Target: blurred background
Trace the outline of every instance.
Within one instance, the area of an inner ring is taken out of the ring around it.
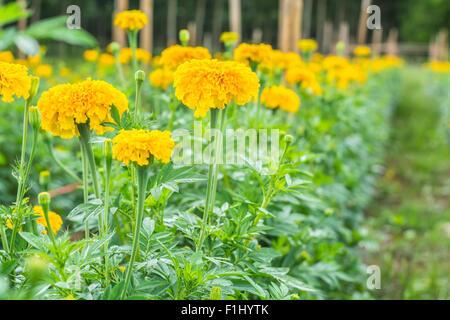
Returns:
[[[165,47],[176,42],[178,30],[185,28],[191,31],[192,44],[205,46],[215,53],[220,47],[219,39],[221,32],[231,30],[241,34],[242,42],[269,43],[280,48],[289,46],[286,42],[286,31],[293,32],[297,38],[312,38],[317,39],[321,53],[333,52],[335,43],[339,40],[350,43],[382,43],[376,50],[411,57],[424,57],[435,54],[430,44],[444,41],[450,22],[450,5],[448,0],[315,0],[32,0],[28,2],[33,14],[20,26],[25,26],[43,19],[64,15],[69,5],[79,5],[81,12],[81,26],[93,35],[98,41],[99,46],[104,47],[114,38],[120,42],[125,41],[119,30],[112,29],[112,21],[115,10],[136,9],[140,8],[150,16],[150,23],[142,34],[146,41],[141,41],[144,48],[157,54]],[[370,5],[377,5],[381,10],[381,30],[375,31],[369,30],[360,22],[368,20],[366,9]],[[395,48],[392,44],[389,48],[388,43],[399,43]],[[60,50],[64,50],[64,45],[60,44]],[[6,3],[14,1],[2,1]]]

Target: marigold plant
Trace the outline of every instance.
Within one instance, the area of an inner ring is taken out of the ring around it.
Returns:
[[[129,10],[127,11],[123,11],[117,14],[114,21],[114,25],[119,27],[122,29],[133,31],[142,29],[144,26],[148,24],[148,20],[146,14],[139,10]]]
[[[292,113],[296,113],[300,105],[300,99],[296,93],[291,89],[287,88],[283,86],[273,86],[264,88],[261,94],[261,102],[269,108],[274,109],[279,107],[281,109]]]
[[[14,95],[18,98],[22,97],[26,100],[29,96],[29,92],[31,85],[31,77],[29,76],[27,67],[23,66],[24,65],[2,62],[0,62],[0,94],[4,102],[10,102],[14,101]]]

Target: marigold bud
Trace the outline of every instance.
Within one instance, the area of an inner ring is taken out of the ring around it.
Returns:
[[[38,195],[38,200],[41,207],[42,207],[45,213],[45,209],[49,210],[48,209],[51,201],[51,197],[49,193],[47,192],[43,192]]]
[[[292,135],[285,135],[284,140],[287,144],[288,144],[292,143],[294,138],[293,137]]]
[[[179,36],[180,42],[181,42],[183,46],[187,46],[188,43],[190,39],[190,34],[188,30],[187,29],[183,29],[179,31]]]
[[[144,82],[145,80],[145,72],[141,70],[137,70],[139,71],[136,71],[135,76],[135,80],[137,81]]]
[[[50,172],[47,170],[40,172],[39,180],[39,184],[44,187],[47,187],[50,182]]]
[[[220,300],[221,296],[221,288],[217,286],[213,287],[212,287],[210,295],[210,300]]]
[[[118,53],[120,49],[120,47],[119,43],[115,42],[112,42],[110,45],[111,52],[114,54]]]
[[[29,111],[29,122],[33,129],[34,130],[39,130],[41,124],[42,118],[39,109],[36,107],[31,107]]]
[[[39,77],[33,76],[31,78],[31,86],[29,91],[29,95],[30,95],[29,99],[31,99],[35,97],[39,89],[39,85],[40,81]]]
[[[112,140],[110,139],[105,139],[103,145],[103,155],[105,159],[106,172],[107,170],[108,174],[111,169],[113,153],[112,148]]]

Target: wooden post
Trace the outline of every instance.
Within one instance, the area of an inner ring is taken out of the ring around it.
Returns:
[[[349,48],[349,26],[348,22],[344,21],[342,23],[341,21],[339,28],[339,32],[338,41],[340,41],[344,43],[345,45],[345,49],[343,53],[344,57],[346,57],[348,56]]]
[[[323,54],[327,54],[330,52],[332,40],[332,36],[333,32],[332,33],[333,27],[333,26],[332,22],[327,20],[324,25],[323,32],[323,38],[322,36],[323,42],[323,48],[322,52]]]
[[[27,18],[21,18],[18,22],[18,29],[19,31],[23,31],[26,29],[27,25]],[[17,0],[18,4],[24,9],[26,8],[26,1],[24,0]],[[19,59],[25,59],[26,57],[25,53],[19,50],[18,55],[19,55]]]
[[[317,9],[316,30],[316,40],[318,44],[319,48],[319,52],[323,50],[323,38],[322,40],[323,34],[323,30],[326,18],[326,0],[318,0],[317,3]]]
[[[187,28],[190,34],[189,46],[194,46],[196,42],[196,25],[195,21],[191,21],[187,23]]]
[[[374,29],[372,33],[372,50],[374,57],[379,56],[382,51],[382,29]]]
[[[32,4],[32,8],[33,14],[31,18],[31,22],[33,23],[38,21],[40,20],[41,8],[41,0],[33,0],[31,6]]]
[[[150,52],[151,54],[153,47],[153,0],[140,0],[140,10],[144,12],[147,16],[148,20],[148,24],[141,30],[140,35],[140,47]]]
[[[241,1],[239,0],[229,0],[229,16],[230,22],[229,20],[230,26],[230,31],[234,32],[240,35],[241,39],[242,39],[241,15]]]
[[[367,28],[366,24],[368,16],[367,9],[367,7],[371,5],[371,0],[361,0],[361,7],[359,24],[358,31],[357,40],[358,44],[363,44],[366,42]]]
[[[121,47],[126,47],[127,45],[127,36],[125,30],[123,30],[118,27],[114,26],[114,20],[117,13],[127,10],[129,5],[128,0],[116,0],[116,8],[114,12],[113,13],[113,18],[112,16],[113,22],[113,37],[112,37],[114,41],[119,43]]]
[[[437,52],[437,46],[434,38],[430,41],[428,49],[428,57],[429,61],[433,61],[437,60],[438,53]]]
[[[261,43],[262,41],[263,31],[259,28],[255,28],[252,33],[252,43],[257,44]]]
[[[311,37],[311,31],[312,13],[313,1],[311,0],[304,0],[304,6],[302,30],[303,30],[302,34],[302,38],[303,38],[307,39]]]
[[[387,50],[387,55],[396,56],[398,55],[398,42],[397,44],[398,38],[398,32],[396,28],[392,28],[389,32],[387,41],[387,45],[386,52]]]
[[[196,45],[200,45],[202,44],[203,36],[204,22],[206,7],[206,1],[204,0],[197,0],[196,5],[195,22],[196,20],[196,33],[197,31],[196,40]]]
[[[302,19],[303,4],[303,0],[290,0],[291,4],[290,9],[292,20],[290,21],[291,25],[290,32],[290,42],[289,51],[293,51],[297,52],[299,50],[297,44],[300,39],[301,39]]]
[[[177,0],[169,0],[167,1],[168,7],[167,28],[167,46],[175,45],[177,42],[177,24],[176,26],[177,18]]]
[[[447,61],[448,55],[448,31],[444,29],[442,29],[438,34],[436,39],[437,55],[437,59],[441,61]]]

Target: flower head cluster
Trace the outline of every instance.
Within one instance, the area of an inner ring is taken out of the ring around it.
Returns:
[[[174,78],[174,73],[171,69],[165,68],[158,68],[149,75],[150,81],[153,86],[156,87],[166,90],[169,85],[173,82]]]
[[[318,47],[317,43],[315,40],[311,39],[303,39],[299,41],[298,44],[299,49],[303,52],[309,52],[316,51]]]
[[[52,65],[44,64],[40,64],[35,70],[36,75],[42,78],[49,78],[52,74],[53,70],[51,66]]]
[[[89,62],[94,62],[98,60],[99,56],[99,54],[97,50],[86,50],[83,55],[84,59]]]
[[[146,14],[139,10],[129,10],[127,11],[123,11],[117,14],[114,21],[114,25],[119,27],[122,29],[133,31],[142,29],[144,26],[148,24],[148,20]]]
[[[195,59],[211,59],[211,55],[207,49],[203,47],[192,47],[186,46],[186,47],[178,45],[174,45],[167,48],[161,53],[161,58],[159,62],[164,66],[171,69],[175,69],[182,64],[188,61]]]
[[[366,57],[370,55],[371,53],[371,49],[369,47],[365,46],[356,46],[354,50],[354,55],[358,57]]]
[[[261,102],[268,107],[274,109],[278,107],[281,109],[292,113],[296,113],[300,105],[300,100],[297,94],[292,90],[283,86],[273,86],[264,88],[261,94]]]
[[[122,48],[119,53],[119,62],[122,64],[129,64],[132,58],[132,49],[130,48]],[[135,54],[136,56],[136,60],[139,61],[146,63],[149,63],[151,59],[151,53],[145,50],[140,48],[136,48]]]
[[[351,64],[346,67],[338,69],[332,69],[327,72],[326,79],[330,82],[334,82],[337,88],[344,89],[348,87],[350,83],[355,82],[362,83],[366,81],[368,75],[366,71],[360,66],[356,64]]]
[[[14,61],[14,55],[10,52],[12,51],[1,51],[0,54],[0,61],[4,62],[11,63]]]
[[[376,73],[380,72],[380,71],[396,67],[400,67],[404,64],[403,60],[397,57],[393,56],[386,56],[382,57],[378,57],[372,60],[370,65],[370,69]],[[449,70],[450,72],[450,67]]]
[[[263,44],[253,44],[241,43],[234,51],[233,57],[236,61],[244,63],[262,63],[268,58],[272,51],[271,45]]]
[[[101,125],[106,122],[114,122],[110,114],[111,106],[114,105],[121,115],[124,111],[128,110],[128,102],[126,96],[111,85],[103,81],[87,79],[87,80],[74,84],[68,84],[58,85],[43,93],[37,104],[42,116],[42,129],[49,131],[54,135],[67,139],[79,134],[77,124],[85,123],[89,122],[90,128],[100,134],[112,129]]]
[[[164,163],[168,163],[172,155],[172,150],[175,144],[171,137],[171,132],[155,130],[152,131],[140,129],[141,130],[134,129],[130,130],[121,130],[119,134],[113,139],[113,158],[123,162],[124,164],[129,165],[130,160],[140,166],[148,165],[150,157],[152,156]]]
[[[222,109],[232,101],[239,105],[243,105],[250,101],[257,96],[260,85],[257,75],[246,65],[233,61],[206,60],[192,60],[181,65],[175,73],[174,78],[175,95],[187,106],[195,111],[194,116],[199,117],[205,116],[207,112],[210,108],[217,108]]]
[[[13,94],[18,98],[22,97],[26,100],[29,96],[29,92],[31,85],[31,78],[28,74],[28,69],[24,65],[2,62],[0,62],[0,94],[4,102],[10,102],[14,101]]]
[[[49,210],[48,215],[49,220],[53,233],[55,234],[60,230],[63,224],[63,222],[61,218],[57,213],[50,211]],[[48,227],[44,214],[43,210],[41,206],[34,206],[33,209],[34,214],[38,216],[36,220],[36,222],[40,224],[46,228],[48,228]],[[47,234],[47,230],[43,230],[42,234]]]
[[[221,34],[220,41],[224,43],[229,43],[238,41],[240,38],[239,34],[238,34],[234,32],[224,32]]]
[[[446,62],[442,61],[434,60],[427,64],[428,68],[435,72],[442,73],[446,73],[450,72],[450,62],[444,61]]]
[[[115,58],[113,55],[105,53],[102,53],[99,58],[99,63],[100,65],[105,67],[110,66],[115,64]]]

